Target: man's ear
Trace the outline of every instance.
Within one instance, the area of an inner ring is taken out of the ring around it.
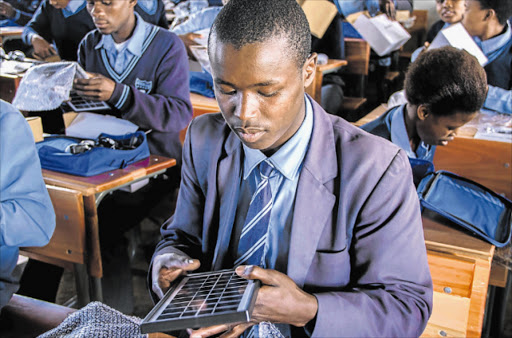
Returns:
[[[494,10],[495,9],[488,9],[487,8],[486,13],[484,17],[484,21],[490,21],[491,19],[496,17],[497,20],[496,13]]]
[[[420,121],[424,121],[429,115],[430,113],[425,105],[421,104],[417,106],[417,108],[416,113],[418,118]]]
[[[129,0],[130,5],[133,9],[136,5],[137,3],[137,0]]]
[[[317,60],[318,56],[317,53],[311,53],[310,55],[303,66],[303,76],[304,88],[307,88],[313,81],[315,77]]]

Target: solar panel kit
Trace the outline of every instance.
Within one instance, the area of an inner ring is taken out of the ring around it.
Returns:
[[[166,332],[191,328],[197,328],[215,325],[250,321],[251,315],[255,302],[260,282],[255,280],[247,280],[238,276],[233,269],[210,272],[188,274],[175,281],[172,286],[143,320],[140,327],[143,334],[155,332]]]

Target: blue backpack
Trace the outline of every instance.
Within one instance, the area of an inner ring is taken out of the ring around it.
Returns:
[[[409,159],[411,165],[421,207],[435,212],[475,235],[493,244],[497,247],[502,247],[510,243],[512,224],[512,201],[496,193],[490,189],[478,183],[447,171],[435,171],[432,163],[428,161],[415,159]]]
[[[145,133],[141,131],[119,136],[101,134],[96,140],[83,140],[75,138],[63,136],[48,137],[43,141],[36,144],[42,168],[74,175],[83,176],[94,176],[112,170],[125,168],[128,165],[146,158],[150,156],[147,140]]]

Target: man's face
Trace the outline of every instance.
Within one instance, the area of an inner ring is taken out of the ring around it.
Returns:
[[[136,4],[136,0],[87,0],[87,9],[93,19],[95,25],[102,34],[109,34],[116,33],[122,30],[124,26],[128,23],[130,16],[133,15],[133,8]]]
[[[51,0],[49,1],[50,5],[51,5],[57,9],[63,9],[69,4],[70,0]]]
[[[466,0],[465,4],[466,8],[462,22],[468,33],[472,36],[482,37],[485,33],[487,25],[487,21],[485,18],[487,14],[487,10],[482,9],[479,2],[475,0]]]
[[[429,113],[423,120],[419,120],[417,124],[417,130],[419,136],[425,144],[436,145],[440,145],[444,146],[448,144],[448,142],[453,140],[456,135],[459,128],[470,121],[476,116],[478,112],[469,113],[457,112],[454,114],[443,116],[437,116]]]
[[[232,130],[241,140],[248,147],[261,150],[269,154],[275,151],[289,139],[298,130],[305,116],[304,87],[309,85],[314,76],[316,56],[310,58],[300,70],[295,59],[291,58],[289,53],[285,53],[287,42],[286,38],[275,38],[264,42],[245,45],[239,50],[235,49],[232,44],[213,41],[210,47],[210,56],[216,97],[224,118]]]
[[[465,10],[465,0],[436,0],[436,9],[439,15],[444,22],[452,24],[461,21],[463,17]]]

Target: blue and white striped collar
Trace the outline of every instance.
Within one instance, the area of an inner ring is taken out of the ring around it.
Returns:
[[[303,122],[295,134],[275,153],[270,157],[270,161],[281,174],[290,180],[294,180],[300,169],[307,151],[313,128],[313,110],[308,98],[305,95],[305,117]],[[248,178],[251,173],[262,161],[268,159],[259,149],[251,149],[243,144],[244,154],[244,180]]]
[[[142,19],[138,13],[134,12],[136,19],[136,25],[133,34],[130,38],[128,43],[126,47],[132,54],[137,56],[141,56],[143,51],[143,46],[146,35],[147,28],[149,24]],[[111,35],[108,35],[103,35],[99,43],[95,47],[95,49],[103,48],[107,50],[114,50],[114,41]]]
[[[66,18],[75,14],[85,8],[86,2],[86,0],[70,0],[68,4],[65,8],[62,9],[62,12],[65,18]]]

